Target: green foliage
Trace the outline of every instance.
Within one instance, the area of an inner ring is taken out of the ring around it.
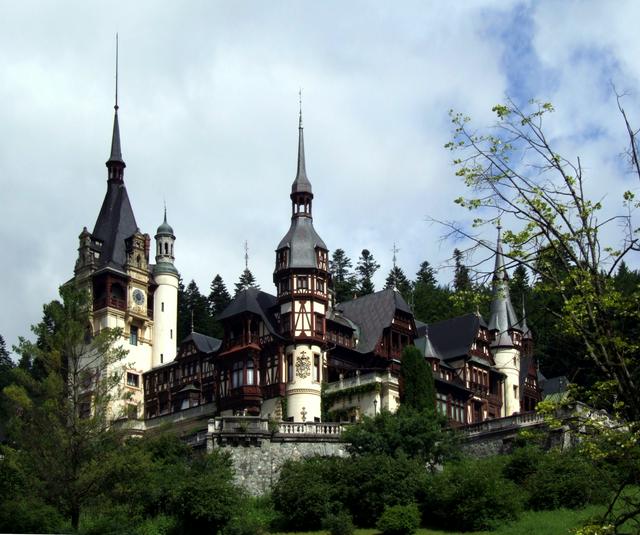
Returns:
[[[355,274],[351,272],[352,262],[343,249],[338,248],[334,250],[329,264],[329,268],[332,276],[335,294],[335,299],[338,304],[352,299],[356,291],[356,281]]]
[[[415,503],[407,505],[398,505],[386,507],[383,513],[376,524],[377,529],[384,535],[411,535],[417,530],[420,524],[420,513],[417,505]]]
[[[530,476],[538,471],[541,461],[544,456],[544,452],[536,445],[527,445],[520,448],[516,448],[507,460],[502,472],[506,478],[519,485],[523,484]]]
[[[259,289],[259,285],[257,284],[254,276],[247,266],[240,276],[238,283],[235,284],[235,296],[241,291],[251,288]]]
[[[297,462],[289,461],[282,467],[279,478],[273,489],[273,501],[275,509],[280,515],[285,527],[290,530],[310,531],[320,529],[322,520],[335,508],[334,504],[339,504],[336,487],[333,479],[340,469],[339,460],[334,458],[311,458]]]
[[[88,337],[89,313],[88,294],[70,284],[60,288],[61,301],[54,301],[44,306],[43,322],[31,328],[38,338],[36,344],[22,339],[17,349],[25,366],[13,369],[13,383],[3,389],[3,395],[10,418],[7,428],[9,438],[20,452],[16,465],[33,486],[32,495],[53,507],[71,523],[73,529],[77,528],[81,509],[91,502],[93,496],[108,484],[108,465],[105,461],[117,447],[119,434],[108,426],[113,416],[110,412],[111,402],[121,396],[120,389],[125,351],[115,344],[122,337],[119,330],[103,329],[96,336]],[[91,413],[83,414],[82,408],[90,400]]]
[[[329,535],[353,535],[355,530],[352,519],[348,512],[344,511],[339,511],[339,512],[330,514],[322,520],[322,528],[327,531],[328,531]]]
[[[411,409],[418,411],[435,411],[436,396],[435,391],[435,384],[432,372],[425,358],[417,347],[409,345],[403,348],[400,374],[402,390],[401,391],[401,410]]]
[[[239,505],[235,513],[223,531],[224,535],[267,535],[276,516],[270,496],[265,496],[257,498],[246,496]]]
[[[357,274],[357,293],[358,297],[373,293],[375,289],[373,282],[373,276],[380,266],[375,260],[369,250],[363,248],[355,270]]]
[[[433,475],[426,489],[426,495],[423,505],[423,517],[440,526],[463,531],[470,531],[493,528],[502,522],[516,519],[522,510],[523,496],[517,485],[501,476],[501,461],[494,459],[486,460],[466,460],[445,465],[443,471]]]
[[[390,271],[386,279],[384,289],[395,289],[400,293],[405,300],[410,300],[412,287],[410,282],[401,267],[394,266]]]
[[[452,431],[444,428],[445,422],[434,410],[418,411],[405,409],[395,414],[383,410],[374,417],[364,417],[362,421],[347,428],[343,433],[343,438],[348,444],[347,448],[352,455],[371,455],[406,456],[419,459],[431,463],[438,463],[445,459],[453,457],[457,454],[456,438]]]
[[[561,507],[572,508],[578,508],[590,503],[603,503],[611,494],[608,478],[588,458],[576,451],[564,453],[554,450],[547,453],[541,457],[536,471],[531,474],[525,481],[525,487],[529,493],[528,506],[535,510],[553,510]]]
[[[347,400],[351,402],[353,398],[359,399],[361,395],[370,393],[371,392],[380,392],[381,388],[380,383],[372,382],[343,389],[338,391],[328,392],[324,392],[324,385],[327,383],[323,383],[322,402],[322,409],[324,414],[328,415],[331,413],[336,413],[336,411],[330,411],[332,405],[341,400]],[[323,418],[323,422],[327,419]]]
[[[215,320],[216,316],[222,312],[227,307],[231,301],[231,297],[222,278],[219,274],[216,274],[210,285],[210,293],[208,297],[209,313],[213,323],[213,335],[218,338],[222,338],[224,333],[222,326],[219,322]]]

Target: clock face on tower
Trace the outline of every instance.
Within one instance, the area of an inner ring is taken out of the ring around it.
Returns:
[[[132,294],[134,302],[138,305],[140,305],[144,304],[145,298],[144,293],[139,289],[135,289]]]

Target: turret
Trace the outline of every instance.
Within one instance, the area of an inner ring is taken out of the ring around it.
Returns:
[[[154,320],[152,366],[157,366],[172,361],[176,356],[177,308],[179,274],[174,265],[174,244],[176,239],[173,229],[167,222],[166,206],[163,223],[158,227],[155,237],[156,243],[156,263],[153,269],[154,280],[157,286],[154,295]]]
[[[325,321],[328,306],[330,275],[328,269],[328,248],[314,229],[312,215],[313,194],[311,184],[306,173],[302,117],[300,112],[299,123],[298,156],[296,176],[291,188],[292,211],[290,229],[276,248],[276,264],[274,272],[274,282],[277,287],[277,298],[280,311],[280,333],[288,342],[285,352],[286,372],[287,417],[297,421],[319,421],[321,412],[320,393],[325,357],[324,353]]]
[[[495,367],[505,375],[503,397],[503,416],[508,416],[520,410],[520,371],[521,341],[522,333],[509,295],[509,278],[506,270],[500,234],[501,227],[498,225],[498,234],[493,282],[493,293],[488,327],[493,337],[491,348],[494,357]]]

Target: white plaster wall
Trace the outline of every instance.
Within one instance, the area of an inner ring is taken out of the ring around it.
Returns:
[[[323,356],[320,347],[316,345],[305,345],[288,346],[285,354],[293,353],[294,363],[294,378],[286,383],[287,407],[287,417],[293,417],[293,421],[302,421],[302,413],[305,412],[305,421],[313,422],[315,418],[321,419],[321,389]],[[314,365],[314,354],[320,355],[320,374],[319,381],[313,381]],[[309,366],[308,375],[301,377],[302,371],[302,362],[308,357]]]
[[[171,274],[160,274],[155,277],[158,286],[154,294],[154,309],[152,365],[154,367],[173,361],[176,354],[177,319],[178,277]]]
[[[494,353],[494,358],[497,368],[506,375],[504,383],[502,416],[509,416],[520,411],[520,383],[520,353],[518,349],[512,348],[499,348]],[[514,391],[514,386],[518,387],[517,395]]]

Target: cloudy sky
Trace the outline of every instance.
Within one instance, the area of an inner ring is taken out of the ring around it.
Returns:
[[[92,231],[106,188],[106,170],[113,116],[115,32],[120,36],[120,120],[127,188],[140,229],[153,235],[161,220],[164,200],[177,237],[177,265],[186,282],[193,278],[204,291],[218,272],[231,289],[244,266],[244,240],[249,241],[249,264],[263,289],[270,291],[275,247],[289,227],[290,203],[288,196],[296,165],[298,90],[302,86],[308,176],[314,185],[314,225],[331,250],[342,247],[355,262],[362,248],[369,248],[381,265],[377,283],[380,288],[390,267],[394,241],[399,249],[398,263],[412,276],[423,259],[444,267],[454,245],[440,240],[443,229],[427,223],[426,218],[463,220],[470,216],[451,202],[465,191],[452,169],[450,153],[442,148],[452,135],[447,111],[452,108],[469,114],[479,126],[492,123],[490,108],[508,95],[521,102],[533,97],[553,101],[557,110],[548,128],[567,156],[580,155],[589,175],[591,192],[616,205],[623,189],[638,189],[637,179],[625,173],[618,160],[626,141],[609,83],[629,93],[625,102],[632,120],[640,126],[640,36],[637,31],[640,9],[638,2],[476,1],[472,2],[272,1],[77,1],[41,2],[0,0],[0,243],[2,258],[0,332],[11,346],[41,317],[41,305],[57,296],[57,286],[71,277],[77,253],[77,236],[85,225]],[[443,267],[438,275],[443,283],[450,283],[451,271]]]

